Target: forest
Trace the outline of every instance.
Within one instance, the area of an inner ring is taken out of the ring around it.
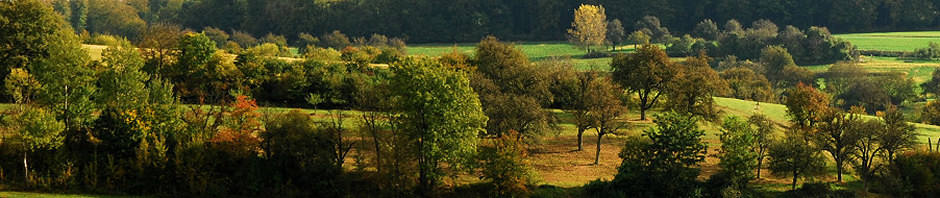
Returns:
[[[332,1],[182,0],[0,0],[0,171],[0,197],[32,193],[175,197],[813,197],[932,197],[940,193],[940,84],[940,45],[933,42],[911,42],[917,49],[876,47],[861,34],[833,34],[830,29],[839,32],[919,30],[940,27],[934,2],[924,0],[780,1],[440,1],[336,0]],[[897,36],[873,36],[879,39],[934,37],[931,32],[915,32]]]

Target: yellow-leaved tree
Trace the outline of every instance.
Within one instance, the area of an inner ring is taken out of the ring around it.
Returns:
[[[605,12],[603,6],[589,5],[582,4],[578,9],[574,11],[574,20],[572,23],[572,28],[568,30],[569,41],[574,45],[589,52],[593,51],[597,47],[603,46],[606,40],[607,26],[607,21]]]

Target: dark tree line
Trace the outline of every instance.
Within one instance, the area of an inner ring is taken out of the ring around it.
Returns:
[[[369,0],[317,1],[265,0],[154,0],[114,2],[107,0],[84,0],[80,1],[63,1],[58,8],[64,12],[75,29],[87,30],[93,33],[109,33],[132,37],[131,29],[144,23],[169,22],[183,25],[187,28],[196,30],[211,26],[225,30],[242,30],[258,36],[270,33],[289,35],[290,39],[303,32],[318,34],[339,30],[357,36],[365,36],[375,33],[406,38],[411,42],[472,42],[489,35],[511,40],[563,40],[574,10],[581,4],[601,5],[606,8],[609,19],[620,19],[627,30],[638,30],[643,28],[632,24],[646,16],[657,16],[664,26],[672,28],[673,33],[692,33],[699,21],[711,19],[717,22],[736,19],[745,24],[762,19],[803,28],[814,26],[826,26],[837,32],[914,30],[937,28],[940,23],[940,14],[935,12],[940,2],[928,0],[852,0],[848,1],[830,0],[819,1],[803,0],[665,0],[612,1],[608,0],[576,1],[528,0],[437,1]],[[122,17],[114,20],[98,16]],[[129,26],[119,24],[134,24]]]

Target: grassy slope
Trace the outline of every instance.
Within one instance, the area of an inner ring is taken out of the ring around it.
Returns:
[[[839,34],[834,36],[850,41],[861,50],[879,50],[902,51],[912,51],[917,48],[926,48],[929,42],[940,43],[940,31],[921,31],[919,32],[894,32],[872,33]]]

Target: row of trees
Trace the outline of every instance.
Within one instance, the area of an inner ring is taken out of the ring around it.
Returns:
[[[644,131],[644,135],[629,138],[620,154],[623,161],[612,181],[594,181],[586,187],[589,192],[599,196],[680,197],[706,196],[713,197],[742,196],[767,196],[749,187],[751,181],[761,177],[761,169],[769,169],[772,175],[792,178],[791,188],[796,189],[799,179],[804,178],[812,181],[829,173],[827,164],[834,165],[837,181],[842,183],[844,174],[848,174],[847,168],[851,167],[864,185],[863,190],[868,191],[872,185],[877,192],[898,196],[925,195],[936,192],[936,188],[919,186],[931,182],[919,180],[926,177],[912,175],[919,171],[936,172],[938,167],[929,164],[936,159],[936,153],[917,150],[917,134],[913,125],[906,122],[900,111],[892,107],[875,118],[863,118],[856,114],[846,113],[830,104],[829,96],[809,86],[801,84],[788,90],[787,106],[791,124],[781,133],[778,124],[757,113],[745,120],[734,116],[726,118],[721,124],[720,147],[713,156],[718,157],[720,170],[704,182],[698,181],[699,167],[706,155],[706,145],[702,138],[705,132],[698,128],[699,116],[670,112],[655,118],[656,127]],[[794,194],[789,196],[832,196],[818,193],[832,193],[824,191],[806,195]],[[803,188],[810,188],[815,185],[805,184]]]
[[[933,12],[939,2],[924,0],[884,0],[820,1],[778,0],[770,1],[748,0],[731,0],[709,1],[679,0],[661,1],[657,0],[625,1],[598,0],[585,2],[569,0],[563,1],[460,1],[438,2],[429,1],[407,2],[388,0],[357,0],[300,2],[283,0],[275,1],[249,0],[142,0],[115,2],[109,0],[51,1],[65,15],[76,30],[87,30],[92,33],[111,33],[133,38],[136,29],[155,22],[169,22],[183,25],[192,30],[210,26],[225,30],[238,29],[259,36],[271,33],[293,36],[303,32],[318,34],[338,30],[361,36],[377,33],[408,38],[413,42],[471,42],[489,34],[514,40],[564,40],[568,21],[574,18],[570,13],[583,3],[604,6],[612,19],[637,22],[647,16],[657,16],[667,26],[678,32],[692,32],[695,28],[695,22],[710,19],[721,21],[737,19],[745,23],[766,19],[798,27],[827,26],[838,32],[859,31],[887,31],[934,28],[940,25],[940,15]],[[624,24],[629,29],[643,29],[632,24]]]

